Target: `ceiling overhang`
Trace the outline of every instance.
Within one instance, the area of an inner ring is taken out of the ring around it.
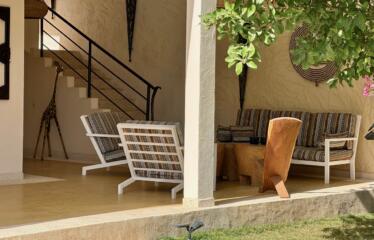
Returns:
[[[25,0],[25,18],[30,19],[40,19],[44,17],[46,15],[48,11],[48,7],[46,3],[42,0]]]

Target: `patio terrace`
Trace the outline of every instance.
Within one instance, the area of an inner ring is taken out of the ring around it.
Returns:
[[[157,187],[152,183],[136,182],[127,189],[123,195],[117,195],[117,184],[130,176],[126,167],[112,167],[108,173],[105,169],[91,172],[86,176],[80,176],[82,164],[53,161],[25,160],[24,171],[27,175],[44,176],[52,179],[42,179],[41,183],[19,184],[4,186],[0,186],[0,196],[8,196],[0,199],[0,228],[11,228],[16,226],[84,216],[93,216],[113,212],[119,212],[128,217],[136,213],[148,215],[154,214],[153,208],[162,209],[167,212],[176,214],[184,209],[182,203],[182,194],[178,194],[178,198],[173,201],[170,197],[171,184],[161,184]],[[324,184],[322,179],[309,177],[291,177],[286,185],[291,195],[291,199],[285,201],[292,201],[299,198],[309,198],[334,194],[341,194],[351,190],[370,186],[371,182],[361,179],[354,182],[335,178],[329,186]],[[218,181],[217,190],[214,194],[216,207],[224,207],[260,203],[283,201],[275,193],[269,192],[259,195],[257,187],[242,185],[238,182]],[[316,213],[315,217],[323,217],[323,210],[320,214]],[[265,214],[259,218],[266,218]],[[294,209],[294,211],[300,211],[300,209]],[[295,212],[294,216],[299,216]]]

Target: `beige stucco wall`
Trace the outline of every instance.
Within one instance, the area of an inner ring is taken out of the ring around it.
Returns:
[[[69,82],[74,81],[74,78],[65,76],[61,74],[58,81],[56,99],[57,115],[67,152],[70,160],[90,162],[99,160],[89,140],[85,135],[85,132],[79,116],[98,111],[97,106],[97,101],[85,97],[85,89],[74,88]],[[28,158],[33,156],[35,146],[38,134],[41,118],[51,99],[53,90],[56,73],[55,67],[52,67],[52,59],[43,59],[39,57],[38,53],[25,53],[25,109],[24,114],[25,118],[24,145],[24,156]],[[56,126],[54,121],[52,121],[50,136],[51,141],[52,159],[64,159],[64,154]],[[41,155],[42,137],[39,143],[39,148],[37,154],[38,159]],[[44,158],[47,156],[47,148],[45,148]]]
[[[374,143],[364,140],[364,134],[374,120],[374,98],[367,98],[362,96],[362,89],[363,81],[357,81],[354,88],[344,87],[340,87],[337,89],[331,89],[326,85],[323,84],[315,88],[315,84],[304,79],[296,73],[290,61],[288,45],[290,38],[290,33],[286,33],[279,38],[276,44],[268,48],[263,48],[261,52],[262,56],[262,62],[257,71],[250,71],[248,78],[245,107],[266,108],[284,110],[298,110],[316,112],[326,111],[341,112],[349,112],[357,114],[361,114],[363,118],[357,158],[357,171],[365,173],[370,173],[374,174]],[[238,82],[232,71],[227,70],[226,64],[223,59],[226,53],[227,43],[223,42],[219,42],[217,50],[217,89],[216,93],[217,103],[217,107],[216,114],[217,124],[225,124],[227,125],[235,123],[236,112],[239,107]]]
[[[11,52],[10,79],[10,100],[1,100],[0,103],[0,178],[16,178],[22,176],[23,136],[23,108],[24,72],[24,5],[23,1],[5,0],[0,0],[0,6],[9,6],[11,9],[11,30],[10,42]]]
[[[134,40],[133,60],[130,64],[128,60],[127,30],[125,6],[125,0],[83,0],[79,1],[73,0],[57,1],[57,11],[86,34],[112,53],[153,84],[161,86],[162,90],[157,94],[155,116],[157,120],[179,121],[184,122],[184,79],[185,75],[186,9],[186,0],[138,0]],[[133,78],[124,72],[122,76],[133,83]],[[100,57],[100,53],[94,49],[98,57],[110,65],[114,64]],[[73,31],[65,28],[74,37]],[[53,23],[60,24],[56,18]],[[67,43],[62,38],[62,42]],[[80,43],[85,42],[80,39]]]

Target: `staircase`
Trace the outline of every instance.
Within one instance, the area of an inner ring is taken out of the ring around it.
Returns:
[[[114,90],[97,77],[93,77],[92,81],[98,90],[93,89],[89,98],[88,95],[87,84],[82,76],[87,75],[87,69],[81,66],[81,64],[74,58],[76,57],[82,61],[84,61],[79,51],[53,50],[48,50],[44,51],[43,58],[47,67],[54,61],[60,62],[64,69],[62,80],[66,83],[66,87],[77,90],[80,99],[91,99],[92,101],[93,110],[100,111],[113,111],[123,113],[125,118],[132,119],[145,119],[144,113],[132,105],[130,101],[135,104],[141,106],[142,103],[127,89],[119,84],[118,82],[114,81],[109,77],[104,77],[105,81],[109,82],[116,89]],[[98,69],[92,69],[100,76],[105,75]],[[33,51],[33,56],[38,56],[39,51]],[[118,92],[126,96],[129,100],[124,99]],[[75,57],[71,57],[73,53]],[[111,101],[112,101],[116,104],[114,105]]]
[[[49,13],[45,18],[41,19],[40,26],[40,46],[44,46],[40,49],[40,57],[47,57],[59,62],[65,68],[64,75],[68,80],[68,86],[80,89],[82,95],[83,88],[86,92],[84,97],[97,99],[99,109],[107,109],[121,113],[129,119],[146,120],[154,120],[154,104],[156,95],[160,87],[153,85],[108,51],[82,32],[75,26],[49,7]],[[58,46],[59,50],[53,50],[52,45]],[[72,31],[77,40],[73,40]]]
[[[144,120],[154,120],[154,104],[156,95],[160,87],[155,86],[86,35],[56,12],[49,8],[49,12],[45,18],[40,20],[40,43],[41,49],[35,49],[25,53],[26,70],[25,75],[25,118],[24,157],[31,157],[38,133],[40,118],[50,98],[56,71],[53,65],[53,61],[57,61],[65,68],[59,79],[57,89],[57,106],[58,116],[67,150],[71,160],[86,163],[97,162],[97,157],[91,143],[86,136],[80,120],[81,115],[104,111],[114,111],[122,113],[127,119]],[[52,128],[51,132],[52,154],[54,159],[63,160],[58,134]],[[54,18],[50,17],[53,12]],[[76,39],[69,35],[74,35]]]

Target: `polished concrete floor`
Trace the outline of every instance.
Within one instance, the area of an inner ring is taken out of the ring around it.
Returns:
[[[128,176],[126,167],[115,167],[108,171],[104,169],[90,172],[87,176],[80,176],[82,164],[48,161],[24,160],[24,173],[64,180],[39,183],[19,185],[0,186],[0,228],[5,228],[10,226],[27,224],[74,217],[125,210],[168,205],[180,205],[182,201],[182,194],[178,194],[178,198],[174,201],[170,197],[170,190],[173,185],[161,184],[156,187],[153,183],[137,182],[126,189],[124,195],[117,196],[117,184],[125,180]],[[237,182],[218,182],[215,194],[216,204],[223,204],[255,198],[264,198],[275,195],[271,192],[258,195],[256,187],[241,185]],[[290,193],[305,192],[326,187],[321,179],[300,177],[288,179],[287,186]],[[335,180],[328,187],[352,184],[352,182],[344,180]]]

